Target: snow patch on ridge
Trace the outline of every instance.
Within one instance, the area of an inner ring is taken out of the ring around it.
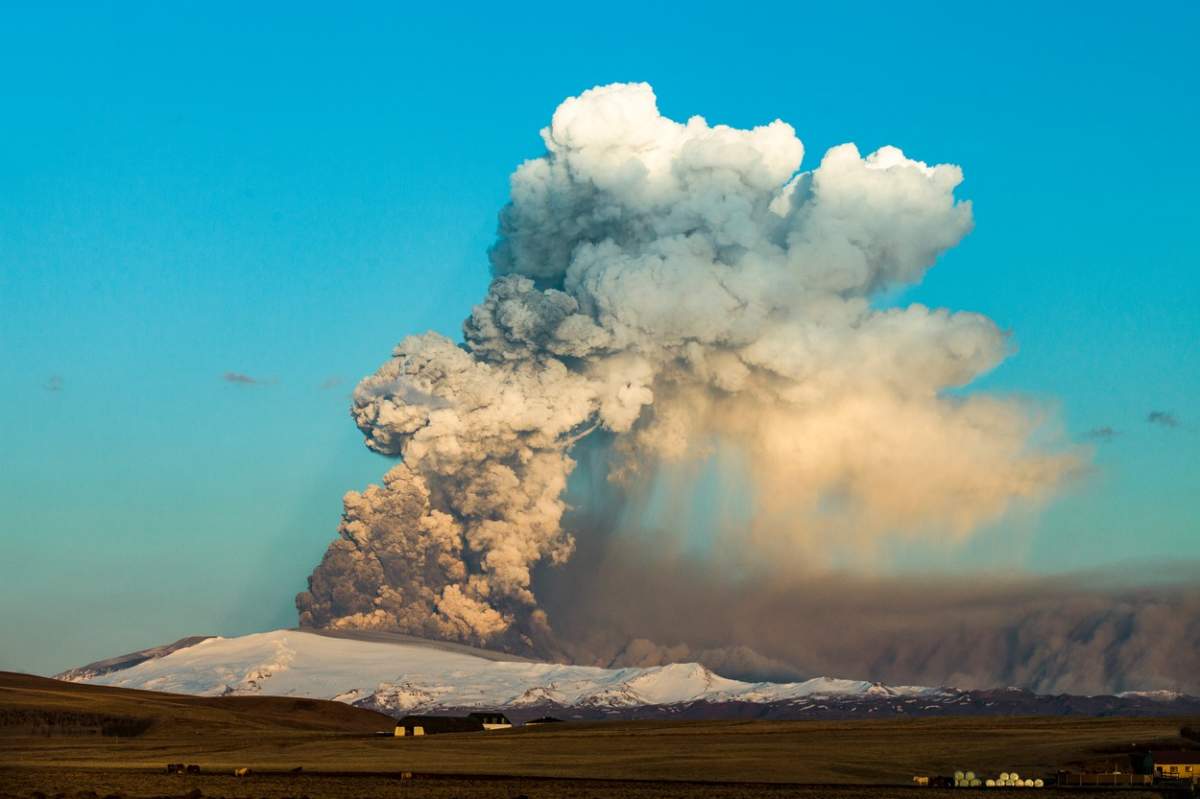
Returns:
[[[1116,694],[1116,696],[1123,699],[1128,698],[1138,698],[1164,702],[1171,702],[1187,696],[1181,692],[1163,689],[1165,690],[1133,691],[1127,691]]]

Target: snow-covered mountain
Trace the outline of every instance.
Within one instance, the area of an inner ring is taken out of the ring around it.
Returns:
[[[659,667],[611,669],[553,664],[517,659],[498,659],[494,653],[425,643],[358,640],[305,631],[279,630],[233,638],[208,638],[120,669],[101,672],[87,667],[62,674],[61,678],[106,685],[202,695],[253,694],[257,693],[337,699],[396,713],[448,708],[524,708],[550,705],[600,709],[710,702],[764,703],[827,696],[858,696],[875,694],[910,697],[941,695],[941,690],[914,687],[888,688],[871,683],[820,678],[798,683],[750,683],[724,678],[696,663],[674,664]]]
[[[824,717],[1039,712],[1185,712],[1179,703],[1189,703],[1200,711],[1200,701],[1189,697],[1039,697],[1024,691],[965,691],[949,688],[898,686],[822,677],[794,683],[746,682],[720,677],[698,663],[686,663],[647,668],[612,669],[543,663],[470,648],[387,634],[334,635],[308,631],[279,630],[233,638],[194,638],[185,646],[159,647],[60,674],[60,679],[130,688],[203,695],[267,694],[332,699],[396,715],[468,709],[501,709],[516,720],[552,713],[565,718]]]

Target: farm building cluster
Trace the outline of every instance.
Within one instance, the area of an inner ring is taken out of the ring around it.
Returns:
[[[502,713],[490,711],[486,712],[473,712],[463,716],[425,715],[407,715],[397,721],[394,731],[394,737],[409,737],[453,733],[476,732],[510,729],[515,725]],[[525,722],[525,726],[535,726],[552,723],[557,723],[562,720],[551,717],[543,717]]]
[[[504,713],[492,712],[473,712],[464,716],[408,715],[398,720],[394,732],[394,737],[408,737],[451,733],[478,732],[490,730],[508,729],[513,726]]]
[[[1052,775],[1033,777],[1013,771],[1003,771],[993,777],[971,771],[957,771],[951,776],[934,776],[918,775],[913,777],[914,785],[921,786],[951,788],[1015,788],[1072,787],[1118,787],[1184,784],[1200,785],[1200,749],[1186,750],[1154,750],[1133,752],[1123,756],[1079,764],[1075,768],[1059,770]]]

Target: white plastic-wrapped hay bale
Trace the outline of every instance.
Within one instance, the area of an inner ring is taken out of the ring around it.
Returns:
[[[968,782],[973,781],[976,777],[975,772],[971,771],[966,771],[963,778]]]
[[[1007,784],[1011,777],[1010,772],[1002,772],[998,779],[1001,784]]]
[[[1034,780],[1034,787],[1038,788],[1042,788],[1045,784],[1042,779],[1039,778]]]
[[[997,783],[995,779],[990,778],[985,781],[985,787],[991,788],[996,787]]]
[[[965,777],[965,773],[960,770],[956,770],[953,775],[955,782],[961,782]]]
[[[981,787],[982,781],[978,778],[974,778],[969,781],[970,787],[976,788]]]

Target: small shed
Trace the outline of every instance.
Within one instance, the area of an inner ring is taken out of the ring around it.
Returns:
[[[394,732],[395,737],[419,736],[450,733],[475,732],[483,731],[484,727],[482,723],[470,717],[461,717],[425,715],[409,715],[402,718],[397,722]]]
[[[484,730],[488,730],[507,729],[513,726],[509,720],[503,713],[495,712],[475,712],[468,714],[468,718],[481,724]]]

